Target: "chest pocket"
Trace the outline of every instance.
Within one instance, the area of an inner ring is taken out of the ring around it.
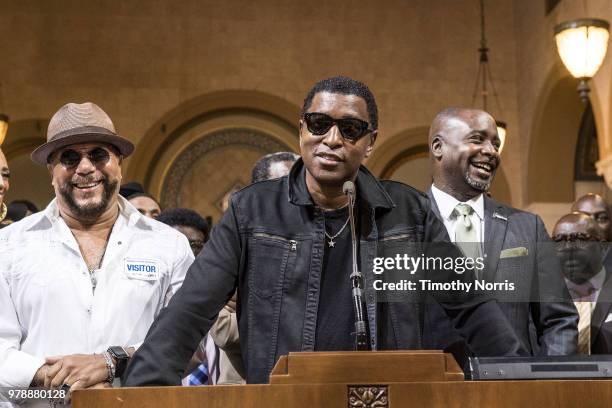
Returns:
[[[385,283],[391,283],[395,284],[400,283],[406,280],[415,282],[418,278],[422,276],[422,269],[415,270],[413,260],[422,256],[423,250],[423,246],[421,242],[417,242],[417,237],[413,229],[390,233],[378,239],[377,259],[377,268],[380,274],[376,275],[376,280],[380,280]],[[375,292],[378,302],[414,302],[412,299],[416,292],[405,290],[385,290]]]
[[[537,267],[534,263],[535,258],[523,255],[519,256],[508,257],[499,259],[493,279],[498,282],[508,281],[514,283],[515,289],[512,291],[504,291],[503,295],[507,295],[504,299],[508,301],[512,300],[517,301],[516,297],[525,294],[530,294],[532,289],[532,283],[537,277]],[[521,301],[526,301],[526,299],[517,299]]]
[[[253,293],[262,298],[269,298],[278,290],[282,288],[283,281],[290,278],[291,274],[291,270],[295,263],[295,258],[297,250],[297,241],[280,236],[261,232],[255,232],[249,242],[248,246],[249,252],[249,258],[248,281],[249,287]]]

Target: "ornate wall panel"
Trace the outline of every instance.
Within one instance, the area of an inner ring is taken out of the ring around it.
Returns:
[[[180,152],[171,165],[163,182],[161,194],[161,203],[164,208],[179,207],[185,207],[194,209],[204,216],[212,216],[215,223],[222,214],[221,203],[225,194],[235,188],[240,188],[249,184],[251,176],[251,170],[256,161],[262,156],[268,153],[280,151],[292,151],[294,150],[271,135],[251,129],[236,128],[221,130],[202,137],[194,141]]]

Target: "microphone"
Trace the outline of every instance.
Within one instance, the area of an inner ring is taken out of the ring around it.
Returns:
[[[354,199],[355,190],[355,186],[353,182],[351,181],[346,181],[343,185],[343,192],[345,195],[349,195],[349,199],[351,198],[351,194],[352,195]]]
[[[353,274],[359,273],[357,266],[357,262],[356,258],[357,254],[357,245],[355,228],[354,217],[355,191],[355,184],[351,181],[346,181],[343,185],[343,193],[348,196],[349,200],[349,215],[351,231],[352,245],[352,268]]]
[[[352,293],[355,312],[355,349],[359,351],[368,350],[368,341],[363,307],[362,296],[363,282],[362,275],[357,266],[357,241],[356,236],[354,215],[355,193],[355,184],[351,181],[346,181],[343,185],[343,193],[349,197],[349,216],[351,233],[352,251],[352,272],[350,276],[352,287]]]

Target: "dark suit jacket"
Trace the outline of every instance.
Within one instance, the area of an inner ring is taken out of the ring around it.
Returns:
[[[612,312],[612,272],[612,251],[608,250],[604,262],[604,266],[606,270],[606,278],[596,304],[591,320],[591,354],[612,354],[612,316],[610,317],[611,321],[606,322],[607,318]]]
[[[559,262],[543,223],[540,217],[496,202],[485,195],[484,199],[485,231],[484,243],[485,267],[483,279],[489,282],[503,282],[507,280],[515,284],[514,298],[510,301],[501,299],[499,304],[525,348],[535,355],[563,355],[574,354],[577,349],[577,330],[578,314],[569,294],[561,273]],[[425,348],[463,350],[470,355],[470,351],[451,326],[437,305],[430,303],[427,308],[424,326],[424,344]],[[525,247],[524,255],[516,256],[518,251],[500,257],[502,250]],[[440,217],[439,209],[430,189],[427,194],[432,202],[432,210]],[[554,301],[538,302],[537,299],[564,299],[564,301]],[[504,297],[500,294],[495,297]]]

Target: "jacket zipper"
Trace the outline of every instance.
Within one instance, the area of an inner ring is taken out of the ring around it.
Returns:
[[[410,234],[409,234],[405,233],[407,234],[402,234],[386,237],[380,239],[380,241],[388,241],[401,239],[410,237]]]
[[[285,238],[280,236],[268,234],[266,233],[254,233],[253,235],[256,237],[261,237],[270,239],[284,243],[290,245],[290,250],[292,251],[296,251],[297,247],[297,241],[295,240]]]

